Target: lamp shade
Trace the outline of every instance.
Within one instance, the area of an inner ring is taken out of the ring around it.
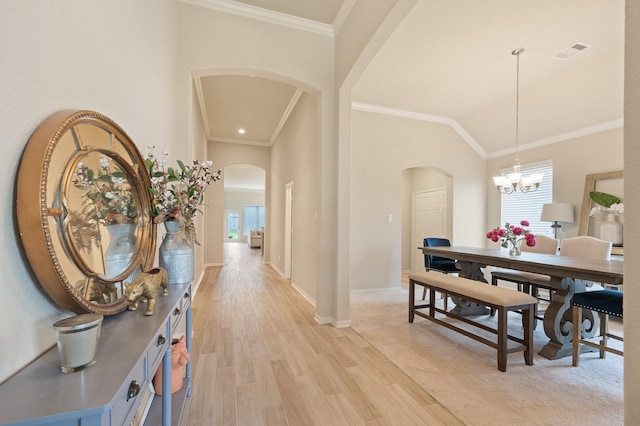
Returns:
[[[568,203],[555,203],[553,204],[543,204],[541,216],[540,220],[550,222],[559,222],[574,223],[574,210],[572,205]]]

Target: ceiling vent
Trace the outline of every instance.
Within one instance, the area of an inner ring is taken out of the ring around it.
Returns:
[[[592,47],[590,44],[585,43],[581,42],[578,42],[552,56],[552,58],[559,60],[566,60]]]

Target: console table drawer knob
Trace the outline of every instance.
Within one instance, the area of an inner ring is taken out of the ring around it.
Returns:
[[[174,315],[177,316],[181,314],[181,312],[179,308],[176,308],[174,311]]]
[[[166,343],[166,337],[161,334],[161,335],[158,336],[157,342],[157,346],[161,346]]]
[[[136,397],[140,391],[140,385],[136,382],[138,381],[133,380],[130,384],[127,394],[127,401],[132,398]]]

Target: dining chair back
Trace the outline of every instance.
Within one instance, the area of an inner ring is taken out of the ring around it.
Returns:
[[[610,260],[611,256],[612,246],[611,242],[602,240],[589,236],[579,236],[575,237],[563,239],[560,248],[560,255],[565,256],[576,257],[588,259],[593,259]]]
[[[574,257],[586,259],[601,260],[610,260],[612,247],[612,242],[602,240],[589,236],[579,236],[563,239],[561,243],[559,255],[562,256]],[[542,277],[530,280],[531,295],[539,299],[539,292],[540,288],[549,289],[550,280],[550,276],[540,276]],[[539,308],[535,315],[539,318],[543,311]],[[587,283],[586,286],[592,286],[592,283]]]
[[[433,270],[447,274],[454,274],[460,272],[460,268],[457,268],[455,260],[431,255],[424,255],[425,269],[427,271]],[[450,240],[445,238],[424,238],[424,247],[436,247],[451,246]],[[447,309],[448,303],[448,296],[444,294],[442,296],[444,300],[444,308]],[[422,300],[426,299],[426,286],[423,290]]]
[[[560,240],[556,238],[553,238],[542,235],[537,235],[535,239],[536,241],[535,246],[528,246],[525,244],[521,246],[521,251],[549,254],[558,254],[560,246]]]
[[[497,285],[498,280],[506,281],[516,283],[518,291],[523,291],[529,294],[529,286],[531,279],[540,278],[542,275],[519,271],[506,269],[497,269],[492,272],[492,285]],[[544,236],[536,236],[536,244],[533,246],[522,245],[521,249],[522,251],[548,254],[558,254],[558,250],[560,246],[560,240],[553,238]]]
[[[460,271],[460,269],[456,267],[456,261],[452,259],[449,259],[432,255],[425,255],[424,258],[426,270],[434,270],[446,273],[456,273]],[[451,246],[450,240],[443,238],[424,238],[424,247],[434,247]]]

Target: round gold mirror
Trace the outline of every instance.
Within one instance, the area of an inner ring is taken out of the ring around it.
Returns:
[[[151,269],[155,253],[155,226],[150,218],[151,201],[149,193],[150,181],[141,154],[126,133],[112,120],[97,112],[82,110],[66,110],[51,115],[33,133],[24,152],[19,169],[17,187],[17,219],[24,248],[34,271],[44,289],[59,306],[77,313],[92,312],[108,315],[116,314],[126,309],[127,305],[124,295],[125,286],[137,273]]]

